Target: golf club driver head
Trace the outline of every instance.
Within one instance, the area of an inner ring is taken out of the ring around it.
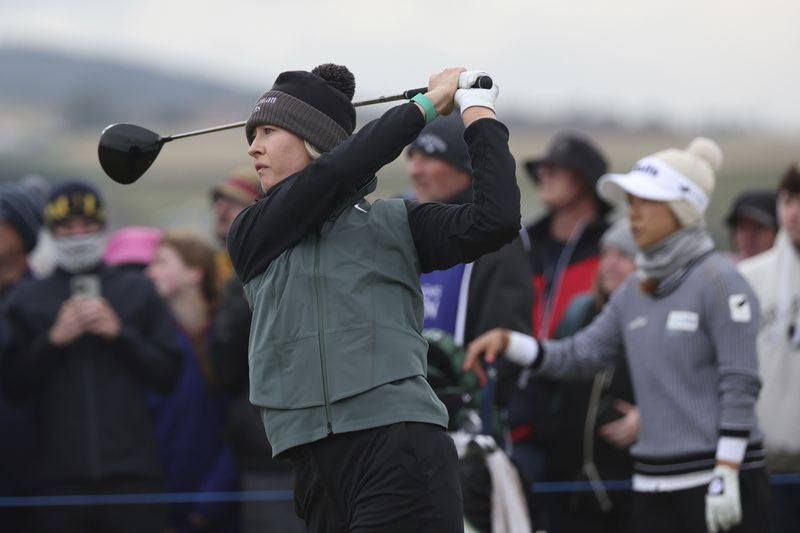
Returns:
[[[152,164],[158,155],[165,141],[157,133],[137,125],[125,123],[108,125],[102,132],[98,147],[98,155],[101,166],[107,175],[113,180],[121,184],[131,184],[140,178]]]

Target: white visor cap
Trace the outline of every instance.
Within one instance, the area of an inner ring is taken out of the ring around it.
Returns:
[[[621,202],[626,200],[627,194],[654,201],[670,202],[683,200],[694,206],[700,213],[704,213],[710,202],[708,195],[697,184],[657,158],[647,157],[638,161],[628,174],[606,174],[598,181],[597,190],[600,197],[613,202]]]

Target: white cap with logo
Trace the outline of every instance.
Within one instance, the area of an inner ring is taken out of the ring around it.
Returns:
[[[694,139],[686,150],[671,149],[665,150],[639,160],[628,174],[607,174],[600,179],[597,186],[598,193],[601,197],[610,201],[624,201],[628,194],[649,200],[669,203],[679,222],[685,227],[703,220],[715,183],[715,173],[722,164],[722,154],[718,144],[707,138],[699,137]]]

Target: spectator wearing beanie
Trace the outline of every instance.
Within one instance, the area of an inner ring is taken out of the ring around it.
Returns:
[[[432,366],[450,376],[453,363],[448,355],[438,359],[436,350],[445,355],[447,342],[431,340],[445,333],[449,342],[461,349],[483,332],[500,327],[530,332],[530,311],[534,302],[530,283],[531,271],[519,238],[499,250],[481,257],[472,263],[455,265],[451,268],[422,274],[420,280],[424,301],[424,328],[430,344],[428,357],[429,373]],[[464,126],[460,117],[452,115],[437,120],[425,127],[408,148],[407,168],[416,198],[420,203],[437,202],[455,205],[469,204],[473,197],[472,167],[467,145],[464,139]],[[477,483],[462,470],[462,487],[466,519],[472,525],[491,524],[491,517],[487,503],[491,500],[491,488],[481,482]],[[464,430],[460,423],[465,420],[463,408],[475,408],[471,394],[455,393],[450,383],[437,385],[434,390],[447,407],[451,431]],[[505,405],[508,393],[492,394],[487,387],[480,396],[481,431],[502,438],[502,425],[496,413],[496,399]],[[514,388],[512,381],[502,384],[503,391]]]
[[[424,329],[440,329],[453,337],[459,346],[465,346],[480,334],[495,327],[505,327],[522,331],[530,331],[530,311],[532,304],[532,294],[530,284],[530,269],[520,240],[516,240],[493,253],[487,254],[470,264],[460,264],[448,269],[423,274],[420,279],[425,303]],[[419,136],[409,145],[407,167],[417,198],[421,203],[434,202],[456,205],[469,204],[473,197],[472,170],[462,122],[458,117],[451,116],[436,121],[424,128]]]
[[[36,246],[39,232],[42,222],[42,208],[43,200],[36,192],[16,183],[0,183],[0,294],[4,294],[7,290],[29,274],[29,269],[27,257]]]
[[[221,285],[225,283],[233,276],[233,270],[226,247],[228,232],[233,221],[244,208],[252,204],[262,196],[262,192],[259,177],[252,167],[242,167],[232,170],[224,181],[211,189],[210,194],[211,203],[214,219],[214,234],[223,248],[217,256],[217,271]]]
[[[110,236],[106,245],[103,255],[103,260],[107,265],[141,272],[149,265],[153,258],[163,233],[157,228],[138,226],[131,226],[120,229]]]
[[[53,239],[58,267],[51,276],[22,285],[9,298],[6,317],[11,334],[0,367],[2,386],[9,399],[33,405],[39,437],[36,448],[35,490],[42,494],[89,494],[147,492],[161,490],[161,473],[153,426],[146,400],[146,390],[169,391],[178,375],[181,355],[174,338],[169,313],[151,283],[144,276],[107,267],[101,259],[104,248],[106,212],[100,191],[85,182],[66,182],[52,189],[44,209],[44,221]],[[37,531],[82,532],[92,530],[141,532],[163,530],[166,524],[162,507],[145,504],[141,506],[57,507],[36,509]]]
[[[36,191],[17,183],[1,183],[0,188],[0,314],[0,354],[7,339],[8,329],[4,323],[5,310],[12,289],[21,283],[33,279],[29,264],[29,256],[36,245],[42,218],[42,206],[45,199]],[[11,406],[0,395],[0,434],[7,436],[0,441],[0,496],[21,496],[29,493],[32,488],[30,476],[33,465],[32,449],[36,441],[33,414],[29,406]],[[27,531],[31,529],[30,509],[0,509],[0,531]]]
[[[250,345],[250,400],[259,407],[274,455],[292,460],[297,510],[310,531],[464,531],[455,446],[446,432],[448,414],[425,380],[426,344],[421,334],[423,303],[418,274],[469,262],[514,240],[519,228],[519,197],[506,127],[495,119],[494,102],[499,89],[456,89],[460,80],[469,87],[481,72],[449,69],[430,77],[427,93],[394,108],[353,135],[355,126],[354,77],[345,67],[325,64],[310,71],[283,72],[255,105],[245,131],[266,196],[240,213],[229,231],[228,249],[253,311]],[[426,204],[398,199],[369,203],[364,197],[375,189],[377,170],[397,157],[437,115],[449,113],[459,103],[476,184],[474,202],[463,205]]]
[[[760,387],[755,345],[760,317],[758,302],[749,286],[729,260],[716,252],[704,220],[722,158],[721,150],[711,139],[696,138],[686,150],[668,149],[639,160],[628,174],[604,176],[598,184],[598,192],[609,201],[627,200],[632,231],[640,253],[636,256],[637,271],[614,294],[598,316],[588,326],[572,336],[556,341],[541,341],[519,334],[496,329],[471,343],[465,366],[477,369],[481,355],[503,353],[506,358],[557,379],[586,378],[617,362],[624,352],[642,421],[638,442],[630,449],[633,460],[633,522],[641,532],[710,531],[762,532],[766,530],[768,489],[761,432],[754,413]]]
[[[248,359],[248,344],[252,314],[241,283],[234,273],[226,246],[217,252],[217,273],[223,289],[212,325],[213,332],[210,336],[209,352],[222,388],[234,396],[229,408],[227,433],[230,438],[243,491],[270,490],[290,490],[293,484],[291,470],[287,462],[273,459],[271,448],[265,438],[259,408],[249,402]],[[210,190],[215,223],[214,230],[219,243],[225,246],[230,226],[241,211],[263,196],[259,177],[252,166],[234,169],[224,181]],[[241,527],[243,533],[259,533],[280,524],[285,533],[305,532],[305,524],[295,515],[293,502],[244,501],[241,505]]]
[[[773,191],[747,191],[738,196],[725,220],[726,225],[729,229],[732,251],[732,257],[735,262],[760,254],[773,246],[778,229],[778,224],[776,212],[777,194]]]
[[[223,288],[212,325],[213,331],[210,337],[209,352],[222,388],[233,397],[229,407],[227,432],[235,457],[243,491],[290,490],[294,484],[289,462],[273,459],[271,446],[265,437],[259,406],[250,403],[249,368],[249,343],[252,313],[240,280],[234,275],[227,247],[217,252],[217,272]],[[212,204],[214,212],[216,233],[220,244],[225,244],[230,226],[241,211],[261,198],[262,192],[259,176],[252,167],[237,169],[221,184],[212,189]],[[293,501],[244,501],[241,505],[241,533],[259,533],[269,530],[279,524],[283,533],[302,533],[306,531],[305,523],[296,516]]]
[[[778,188],[778,215],[780,227],[775,244],[770,250],[739,263],[739,269],[753,288],[762,309],[762,317],[757,340],[760,375],[763,385],[757,406],[757,413],[764,430],[768,469],[775,474],[800,474],[800,429],[793,421],[800,413],[800,389],[797,385],[800,374],[800,172],[794,164],[786,172]],[[770,531],[781,533],[800,530],[800,511],[797,505],[800,489],[797,485],[772,486],[771,518]]]

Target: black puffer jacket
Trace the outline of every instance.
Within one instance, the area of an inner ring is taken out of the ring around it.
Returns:
[[[7,319],[10,331],[9,343],[0,360],[0,375],[4,392],[9,399],[16,401],[30,401],[33,405],[41,439],[38,450],[39,484],[71,482],[75,483],[112,479],[159,479],[161,475],[154,431],[145,393],[147,389],[163,393],[171,389],[179,373],[181,357],[176,341],[173,322],[168,310],[148,279],[140,274],[116,270],[101,266],[92,273],[99,276],[102,294],[120,317],[123,332],[113,342],[86,333],[69,346],[58,348],[49,343],[48,332],[55,322],[62,303],[70,297],[70,274],[61,270],[44,279],[22,284],[14,290],[8,303]]]

